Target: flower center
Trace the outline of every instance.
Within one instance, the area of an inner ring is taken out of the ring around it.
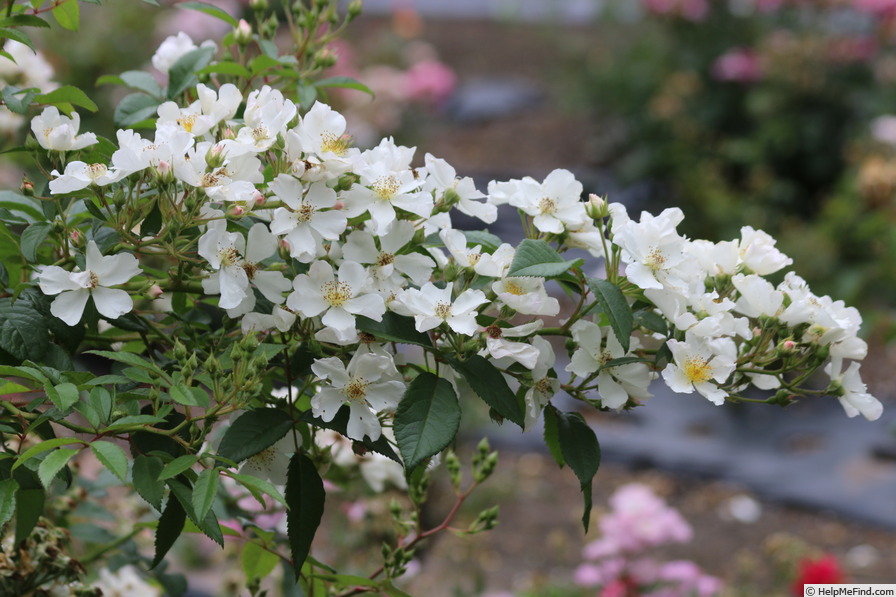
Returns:
[[[437,317],[444,319],[446,319],[451,316],[451,304],[446,302],[440,302],[435,305],[434,312]]]
[[[204,188],[219,186],[220,182],[220,176],[215,173],[206,173],[201,177],[200,182],[200,186]]]
[[[324,300],[332,307],[339,307],[351,298],[351,288],[349,284],[345,282],[335,281],[331,281],[324,284],[321,289]]]
[[[485,329],[485,331],[490,338],[494,339],[498,339],[502,337],[502,332],[499,326],[493,324]]]
[[[329,152],[341,157],[347,152],[350,142],[350,138],[344,135],[339,137],[330,132],[326,132],[321,135],[321,152],[325,153]]]
[[[252,137],[256,143],[266,140],[269,137],[269,133],[266,127],[260,125],[252,129],[251,134]]]
[[[472,253],[472,252],[467,255],[469,263],[471,267],[475,266],[480,261],[482,257],[482,253]]]
[[[191,134],[197,118],[197,114],[190,114],[176,119],[176,123],[183,128]]]
[[[352,377],[347,385],[343,387],[342,392],[352,401],[362,401],[366,396],[366,389],[369,384],[363,377]]]
[[[99,284],[98,276],[92,271],[88,270],[89,276],[89,288],[91,289],[96,288]]]
[[[542,214],[550,215],[556,211],[557,207],[556,201],[554,199],[547,197],[543,197],[539,202],[538,207]]]
[[[239,262],[240,258],[239,253],[235,247],[227,247],[219,250],[219,254],[221,261],[222,266],[231,266],[235,265]]]
[[[274,462],[277,451],[273,446],[269,446],[251,457],[255,464],[259,465],[269,469]]]
[[[308,203],[304,202],[299,206],[296,215],[298,222],[303,223],[309,222],[316,210],[314,206]]]
[[[539,393],[546,396],[550,396],[554,393],[550,378],[544,377],[536,382],[534,385],[534,390]]]
[[[660,249],[655,247],[652,247],[645,261],[645,265],[651,270],[655,272],[665,268],[666,258]]]
[[[520,286],[516,283],[511,281],[506,281],[504,287],[504,291],[512,295],[521,296],[527,292]]]
[[[605,367],[607,363],[613,359],[613,357],[607,349],[601,351],[599,358],[597,359],[598,363],[601,368]]]
[[[242,264],[242,269],[246,272],[248,279],[252,280],[259,269],[258,265],[250,262],[246,262]]]
[[[87,166],[87,174],[89,178],[93,181],[95,181],[102,176],[106,174],[108,170],[106,165],[95,163]]]
[[[695,356],[691,356],[685,360],[683,370],[688,379],[693,383],[699,383],[709,381],[712,377],[712,370],[706,358]]]
[[[381,252],[377,258],[376,265],[382,267],[394,263],[395,256],[391,253],[385,252]]]
[[[395,177],[390,175],[391,176],[384,176],[379,178],[373,183],[372,187],[375,193],[382,199],[390,201],[399,189],[399,182]]]

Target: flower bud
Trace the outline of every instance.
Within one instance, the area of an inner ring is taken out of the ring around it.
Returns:
[[[158,164],[153,169],[153,173],[156,179],[159,183],[166,184],[170,183],[174,181],[174,176],[172,164],[164,160],[160,160]]]
[[[267,0],[250,0],[249,4],[251,9],[255,11],[262,12],[268,9],[269,5]]]
[[[363,0],[352,0],[349,4],[347,8],[347,20],[350,21],[354,19],[359,16],[362,10],[363,6]]]
[[[589,195],[589,199],[585,206],[587,215],[593,219],[596,220],[609,216],[609,209],[606,200],[593,193]]]
[[[70,232],[69,237],[71,242],[73,246],[78,247],[82,247],[85,243],[85,238],[83,234],[79,230],[75,229]]]
[[[153,284],[147,291],[146,295],[149,300],[155,300],[161,297],[164,292],[162,288],[157,284]]]
[[[238,24],[233,31],[234,39],[236,43],[242,46],[245,46],[252,41],[253,35],[253,29],[245,19],[240,19]]]
[[[20,189],[23,195],[28,196],[34,196],[34,186],[33,182],[26,178],[22,182]]]
[[[223,153],[224,147],[220,144],[216,144],[206,153],[206,163],[209,168],[213,170],[222,166],[225,160]]]
[[[280,258],[288,262],[291,258],[291,246],[289,242],[285,239],[281,239],[278,244],[278,251]]]
[[[324,69],[329,68],[335,65],[337,61],[337,56],[328,48],[324,48],[314,56],[314,67],[317,68]]]
[[[248,211],[241,205],[233,203],[229,206],[226,213],[229,217],[238,218],[242,217]]]

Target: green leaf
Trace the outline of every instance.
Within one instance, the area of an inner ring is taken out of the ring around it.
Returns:
[[[4,208],[14,212],[24,213],[29,219],[29,222],[40,221],[46,220],[38,200],[9,190],[4,190],[0,192],[0,208]]]
[[[549,407],[544,409],[544,422],[543,437],[550,454],[562,469],[566,464],[560,445],[558,420],[555,408]]]
[[[114,123],[119,126],[124,127],[132,126],[151,118],[155,116],[160,102],[156,97],[142,93],[133,93],[122,98],[115,110],[113,117]]]
[[[650,331],[658,333],[664,336],[668,334],[668,324],[662,316],[652,310],[646,309],[642,309],[634,312],[634,323]]]
[[[294,424],[291,418],[283,411],[276,409],[258,409],[251,411],[247,411],[234,421],[222,438],[218,451],[218,455],[238,463],[256,454],[269,447],[284,437]]]
[[[502,240],[497,236],[486,231],[463,231],[465,238],[466,236],[467,245],[479,245],[493,252],[502,244]]]
[[[10,85],[2,89],[2,98],[6,106],[13,112],[23,115],[27,113],[33,100],[41,91],[36,88],[20,89]]]
[[[413,317],[403,316],[390,311],[385,313],[381,322],[362,316],[356,317],[356,326],[358,330],[368,333],[385,342],[393,342],[418,345],[428,347],[432,347],[431,339],[427,334],[417,331]]]
[[[173,400],[179,404],[190,406],[196,406],[204,408],[209,406],[210,402],[210,396],[199,388],[193,387],[188,387],[183,383],[174,385],[169,389],[169,394]]]
[[[215,47],[200,47],[182,56],[169,70],[169,85],[167,95],[168,99],[173,99],[177,97],[188,88],[196,84],[198,80],[194,73],[208,65],[215,51]]]
[[[218,471],[213,468],[203,470],[198,476],[193,489],[193,493],[192,504],[198,518],[204,519],[214,502],[218,487]]]
[[[229,61],[224,61],[222,62],[216,62],[196,71],[196,75],[207,74],[222,74],[240,77],[247,79],[252,78],[252,72],[245,67],[237,63]]]
[[[303,452],[297,452],[292,458],[289,465],[286,489],[288,536],[293,562],[293,568],[297,577],[301,574],[301,570],[309,554],[313,539],[322,517],[324,510],[326,494],[320,477],[312,461]]]
[[[168,463],[161,472],[158,478],[160,480],[166,480],[176,476],[191,468],[199,459],[198,455],[183,455]]]
[[[45,389],[48,397],[55,406],[61,411],[66,412],[79,400],[79,393],[77,388],[74,384],[68,383],[62,383],[54,386],[50,385],[46,386]]]
[[[85,351],[85,352],[146,370],[161,378],[170,384],[170,379],[166,373],[153,362],[135,353],[127,352],[117,352],[98,350]]]
[[[64,448],[60,448],[49,454],[40,464],[38,468],[38,475],[41,482],[45,488],[49,488],[50,484],[57,474],[68,462],[73,457],[79,453],[79,450]]]
[[[18,14],[0,20],[0,27],[30,27],[49,28],[50,26],[46,21],[34,15],[22,14]]]
[[[176,5],[179,8],[199,11],[219,19],[229,24],[234,27],[238,27],[238,21],[228,13],[219,7],[204,2],[194,1],[189,2],[183,2]]]
[[[16,502],[16,494],[19,489],[18,483],[13,479],[5,479],[0,482],[0,528],[11,520],[15,512]]]
[[[25,45],[34,50],[33,42],[28,36],[16,30],[12,29],[2,28],[0,31],[0,38],[5,38],[14,40]]]
[[[16,505],[15,542],[17,544],[29,536],[43,513],[46,494],[42,488],[37,488],[33,489],[19,489],[15,496]]]
[[[142,91],[154,97],[161,99],[164,95],[164,91],[152,75],[144,71],[127,71],[117,75],[106,75],[99,78],[96,83],[97,85],[108,84],[115,84],[124,86]]]
[[[52,224],[48,222],[37,222],[27,227],[22,234],[20,243],[22,255],[28,263],[37,261],[37,252],[52,229]]]
[[[632,310],[621,290],[614,284],[607,280],[588,277],[586,280],[595,297],[597,309],[607,317],[616,337],[624,351],[628,353],[630,346],[630,341],[634,323]]]
[[[280,560],[279,556],[276,553],[266,549],[252,541],[248,541],[244,547],[241,556],[241,560],[242,568],[247,580],[256,579],[262,579],[268,576],[276,567]]]
[[[451,443],[456,436],[460,423],[461,411],[454,389],[448,381],[427,372],[419,375],[412,381],[397,408],[394,421],[394,433],[407,471],[412,471],[422,462],[441,451]]]
[[[192,488],[190,486],[178,479],[169,479],[167,483],[172,493],[181,504],[188,518],[208,537],[223,547],[224,542],[222,530],[215,514],[213,510],[208,510],[203,518],[197,516],[193,506]]]
[[[73,86],[67,85],[56,89],[48,93],[39,95],[33,100],[39,103],[57,105],[67,103],[82,107],[92,112],[96,112],[98,108],[96,104],[81,90]],[[74,5],[76,2],[69,2]]]
[[[280,491],[273,485],[267,481],[258,477],[251,475],[230,473],[229,476],[244,486],[263,507],[268,506],[262,498],[262,494],[267,495],[282,505],[287,506],[286,500]]]
[[[140,496],[157,510],[161,511],[162,502],[162,498],[164,494],[164,483],[158,479],[163,467],[163,463],[158,457],[152,456],[141,455],[136,456],[132,469],[132,482],[135,489]]]
[[[108,423],[111,416],[114,402],[112,395],[109,391],[101,387],[93,387],[90,391],[87,402],[90,408],[95,412],[98,426]],[[91,384],[97,380],[91,380]]]
[[[96,441],[91,444],[91,449],[98,460],[119,479],[123,482],[127,481],[128,459],[124,451],[117,445],[107,441]]]
[[[344,76],[338,76],[322,79],[317,81],[313,84],[318,88],[327,87],[346,88],[353,89],[364,92],[373,97],[375,97],[374,92],[365,85],[350,77]]]
[[[586,533],[589,525],[591,508],[592,481],[600,465],[601,451],[597,438],[594,432],[587,424],[579,413],[572,412],[564,413],[549,405],[545,410],[546,416],[552,416],[556,418],[560,448],[564,459],[579,479],[585,505],[582,522]]]
[[[44,452],[66,445],[77,443],[87,445],[86,441],[80,439],[68,437],[63,437],[46,440],[33,446],[20,455],[12,466],[12,470],[16,469],[33,457]]]
[[[512,262],[507,274],[508,277],[536,277],[551,278],[560,276],[566,273],[569,269],[580,266],[584,263],[584,259],[566,260],[544,240],[524,239],[517,248]]]
[[[461,374],[476,394],[501,416],[523,427],[524,423],[524,413],[516,396],[510,389],[500,371],[489,361],[480,355],[475,355],[464,361],[450,359],[450,364],[457,372]]]
[[[170,496],[159,520],[155,538],[155,554],[150,568],[154,568],[160,564],[169,550],[183,531],[186,520],[186,513],[179,500],[172,496]]]
[[[77,0],[63,0],[52,9],[53,16],[59,25],[66,29],[73,31],[77,31],[79,27],[79,6]]]

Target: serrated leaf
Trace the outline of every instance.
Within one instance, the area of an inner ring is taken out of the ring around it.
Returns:
[[[199,518],[193,508],[192,489],[189,485],[179,479],[169,479],[167,484],[173,494],[181,504],[188,518],[208,537],[223,547],[223,534],[217,518],[213,510],[208,510],[203,518]]]
[[[16,494],[19,489],[18,483],[13,479],[5,479],[0,482],[0,528],[11,520],[15,512],[16,506]]]
[[[556,412],[555,408],[549,407],[544,409],[544,421],[543,436],[545,444],[554,460],[562,468],[567,464],[563,456],[559,441],[559,429]]]
[[[258,409],[251,411],[247,411],[234,421],[222,438],[218,451],[218,455],[238,463],[258,453],[272,445],[284,437],[294,424],[291,418],[283,411],[276,409]]]
[[[11,85],[3,88],[1,92],[4,104],[13,112],[24,115],[29,110],[31,102],[40,92],[38,88],[19,89]]]
[[[79,393],[77,388],[74,384],[68,383],[62,383],[54,386],[49,384],[45,389],[48,397],[55,406],[61,411],[66,412],[79,401]]]
[[[52,452],[42,461],[38,467],[38,476],[42,484],[45,488],[49,488],[50,484],[57,474],[68,462],[73,457],[79,453],[79,450],[65,448],[61,448]]]
[[[158,99],[150,95],[143,93],[133,93],[122,98],[115,110],[113,120],[116,125],[124,127],[133,126],[155,116],[160,103]]]
[[[411,471],[424,461],[444,449],[454,440],[460,424],[461,410],[454,390],[449,381],[426,372],[417,376],[409,386],[397,408],[393,427],[398,446],[405,464],[406,471]]]
[[[600,465],[601,455],[600,447],[594,431],[589,427],[580,414],[572,412],[566,413],[559,411],[552,406],[548,406],[546,410],[550,409],[557,420],[559,442],[563,458],[579,479],[585,505],[582,522],[586,533],[589,525],[591,506],[592,481]]]
[[[551,278],[563,275],[571,268],[580,266],[584,263],[584,259],[566,260],[544,240],[524,239],[516,249],[513,260],[507,274],[508,277],[536,277]]]
[[[632,310],[620,288],[608,280],[593,278],[586,278],[587,284],[594,294],[597,309],[606,316],[615,335],[624,351],[628,353],[630,346],[630,341],[634,323]]]
[[[164,483],[158,479],[163,467],[162,459],[152,456],[141,455],[136,456],[132,469],[132,482],[135,489],[140,496],[157,510],[161,511],[162,499],[164,492]]]
[[[197,462],[199,458],[198,455],[183,455],[166,464],[158,478],[163,481],[177,476],[189,469]]]
[[[244,547],[241,556],[241,562],[243,571],[247,579],[262,579],[268,576],[276,567],[280,560],[279,556],[275,553],[267,549],[252,541],[248,541]]]
[[[15,541],[16,545],[29,536],[43,513],[46,495],[42,488],[24,489],[20,488],[15,495],[16,506]]]
[[[155,554],[150,568],[154,568],[160,564],[169,550],[183,531],[186,520],[186,513],[180,502],[174,496],[170,496],[158,522],[155,538]]]
[[[98,350],[91,350],[85,352],[143,369],[152,373],[166,382],[170,383],[170,379],[166,373],[153,362],[135,353],[125,352],[117,352]]]
[[[261,506],[266,507],[266,504],[261,496],[266,494],[282,505],[287,506],[287,502],[281,492],[273,485],[267,481],[258,477],[251,475],[230,473],[229,476],[241,484],[252,493]]]
[[[26,462],[33,457],[44,452],[66,445],[78,443],[83,444],[88,444],[84,440],[68,437],[62,437],[46,440],[33,446],[20,455],[12,466],[12,470],[16,470]]]
[[[502,244],[502,240],[497,236],[486,231],[465,231],[463,233],[466,239],[467,245],[478,245],[490,250],[487,252],[493,252]]]
[[[59,25],[66,29],[73,31],[77,31],[79,27],[79,21],[80,17],[79,10],[79,6],[77,0],[63,0],[52,9],[53,16]]]
[[[183,384],[175,384],[169,389],[169,394],[174,402],[187,406],[196,406],[204,408],[209,406],[210,402],[210,398],[207,393],[198,388],[192,387],[188,387]]]
[[[312,461],[303,452],[297,452],[292,458],[289,465],[286,489],[288,536],[293,562],[293,569],[297,577],[301,574],[301,570],[309,554],[312,543],[324,511],[326,494],[320,477]]]
[[[368,87],[357,80],[346,76],[338,76],[322,79],[317,81],[313,84],[318,88],[327,87],[343,88],[354,89],[366,93],[372,97],[375,97],[374,92]]]
[[[169,84],[167,94],[168,99],[175,99],[188,88],[199,82],[194,73],[208,65],[215,51],[215,47],[201,47],[187,53],[177,60],[173,66],[169,69]]]
[[[0,38],[10,39],[23,44],[34,50],[34,46],[32,40],[26,35],[21,32],[14,29],[0,28]]]
[[[500,415],[522,427],[524,426],[524,413],[514,393],[510,389],[500,371],[489,361],[480,355],[475,355],[464,361],[450,359],[450,364],[457,372],[461,374],[477,395]]]
[[[229,24],[234,27],[238,27],[238,21],[232,16],[221,8],[204,2],[194,1],[184,2],[175,5],[179,8],[199,11],[219,19]]]
[[[198,476],[193,489],[193,493],[192,504],[198,518],[204,519],[214,502],[218,487],[218,471],[215,469],[204,469]]]
[[[68,104],[79,106],[95,113],[98,109],[97,105],[80,89],[74,86],[66,85],[45,94],[41,94],[34,98],[34,101],[43,104],[57,105]],[[70,2],[72,5],[76,2]]]
[[[20,241],[21,252],[26,261],[34,263],[37,259],[37,252],[52,229],[52,224],[48,222],[37,222],[28,226],[23,232]]]
[[[105,441],[96,441],[91,444],[91,449],[98,460],[111,472],[119,479],[123,482],[127,481],[128,459],[124,451],[118,445]]]
[[[428,347],[432,346],[431,339],[427,334],[417,331],[413,317],[404,316],[390,311],[384,314],[382,321],[378,322],[363,316],[356,317],[356,326],[358,330],[368,333],[385,342],[393,342],[418,345]]]

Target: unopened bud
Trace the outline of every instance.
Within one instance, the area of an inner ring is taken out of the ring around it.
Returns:
[[[160,298],[164,292],[162,288],[157,284],[153,284],[147,292],[147,296],[150,300],[154,300]]]
[[[174,181],[173,167],[169,162],[162,160],[154,167],[153,171],[157,180],[162,183],[169,183]]]
[[[291,244],[285,239],[281,239],[278,244],[278,251],[280,258],[286,261],[291,259]]]
[[[585,206],[587,215],[593,219],[596,220],[609,216],[609,209],[606,200],[593,193],[589,195],[589,198]]]
[[[79,230],[75,229],[70,232],[69,237],[72,245],[78,247],[83,246],[84,242],[84,236]]]
[[[205,161],[209,168],[213,170],[222,166],[224,162],[224,157],[223,153],[224,147],[220,144],[215,144],[206,154]]]
[[[347,8],[347,19],[352,20],[359,16],[362,10],[363,6],[363,0],[352,0],[349,4]]]
[[[783,355],[792,354],[798,347],[798,343],[791,339],[786,339],[779,344],[778,348],[778,352]]]
[[[450,476],[451,482],[455,489],[459,489],[462,481],[462,473],[460,460],[453,451],[448,451],[445,456],[445,464]]]
[[[244,46],[251,42],[253,37],[253,33],[252,28],[245,19],[241,19],[233,31],[234,39],[238,45]]]
[[[328,48],[325,48],[317,53],[314,58],[314,67],[324,69],[329,68],[335,65],[337,61],[337,57],[334,52]]]
[[[259,12],[265,11],[269,7],[268,0],[250,0],[249,4],[252,9]]]
[[[27,179],[23,179],[20,189],[22,193],[27,196],[34,196],[34,183]]]
[[[231,217],[237,218],[241,217],[245,214],[247,210],[241,205],[237,204],[231,204],[227,211],[227,215]]]

